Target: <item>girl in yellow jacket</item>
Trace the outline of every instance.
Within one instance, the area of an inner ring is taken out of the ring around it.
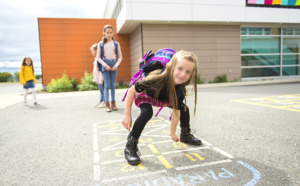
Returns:
[[[34,72],[34,68],[32,59],[29,57],[25,57],[22,62],[22,65],[20,71],[20,80],[23,85],[24,90],[25,88],[24,101],[24,105],[27,106],[28,106],[27,101],[27,96],[29,88],[33,89],[32,90],[34,102],[34,105],[39,105],[36,100],[36,92],[35,87],[36,81]]]

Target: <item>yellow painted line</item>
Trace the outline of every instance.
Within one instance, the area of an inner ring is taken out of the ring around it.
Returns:
[[[233,101],[239,101],[237,102],[246,100],[261,99],[265,99],[276,98],[281,97],[296,96],[300,96],[300,94],[291,94],[289,95],[279,95],[275,96],[263,97],[249,98],[244,99],[230,100]]]
[[[250,103],[272,103],[277,101],[279,100],[272,100],[268,99],[270,100],[258,101],[253,101],[246,99],[248,100],[231,100],[235,102]]]
[[[173,145],[174,147],[179,148],[183,148],[187,146],[185,143],[179,142],[174,142]]]
[[[195,159],[188,154],[185,154],[185,156],[187,156],[190,160],[195,161],[197,160]]]
[[[143,167],[142,163],[139,163],[138,166],[141,170],[145,169],[145,167]]]
[[[282,107],[284,108],[276,106],[266,105],[258,103],[254,103],[241,101],[233,100],[234,101],[248,104],[252,105],[261,106],[273,108],[286,110],[300,112],[300,110],[287,108]]]
[[[161,155],[156,156],[158,157],[161,162],[162,162],[165,167],[169,169],[173,167],[168,163],[168,161]]]
[[[148,144],[149,148],[154,152],[152,153],[159,153],[159,151],[155,148],[153,144]]]
[[[196,153],[192,153],[199,159],[202,160],[206,159],[202,157]]]
[[[115,155],[118,157],[123,157],[124,150],[120,150],[116,152]]]
[[[299,107],[300,106],[298,102],[297,104],[293,105],[290,105],[282,106],[282,108],[293,107]]]

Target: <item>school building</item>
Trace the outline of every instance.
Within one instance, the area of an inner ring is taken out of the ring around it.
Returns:
[[[226,74],[229,80],[238,79],[246,80],[259,79],[294,78],[300,78],[300,0],[233,0],[227,1],[218,0],[108,0],[106,6],[104,19],[59,19],[39,18],[40,42],[43,78],[45,82],[61,73],[63,69],[77,77],[82,76],[84,71],[91,72],[93,59],[88,47],[102,39],[102,29],[105,24],[110,24],[116,27],[116,40],[120,42],[124,59],[119,68],[117,82],[122,81],[129,82],[132,75],[138,71],[138,63],[144,54],[149,50],[155,51],[162,48],[171,48],[175,50],[186,50],[194,52],[198,58],[198,70],[202,81],[212,81],[217,75]]]

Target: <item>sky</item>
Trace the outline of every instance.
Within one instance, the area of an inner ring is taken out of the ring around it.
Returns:
[[[13,73],[19,70],[23,58],[27,56],[32,58],[35,68],[36,74],[41,74],[41,64],[39,44],[38,26],[37,17],[58,18],[103,18],[105,6],[107,0],[25,0],[0,0],[0,72],[8,72]]]

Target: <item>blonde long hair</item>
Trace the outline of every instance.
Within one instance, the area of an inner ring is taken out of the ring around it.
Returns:
[[[26,65],[27,66],[25,61],[27,60],[25,59],[30,59],[31,61],[31,63],[30,68],[31,66],[34,74],[34,69],[33,60],[29,57],[24,57],[22,61],[22,67],[23,69]]]
[[[172,105],[174,111],[178,107],[177,98],[175,87],[175,84],[173,76],[174,71],[177,64],[179,60],[184,59],[186,59],[191,62],[194,63],[194,68],[191,75],[190,79],[186,82],[182,84],[181,85],[180,87],[183,93],[185,106],[184,110],[186,110],[186,99],[187,91],[186,86],[190,84],[193,84],[193,89],[194,89],[191,93],[195,93],[195,98],[194,117],[196,112],[197,96],[197,68],[198,64],[196,55],[194,53],[182,50],[180,50],[173,56],[171,60],[167,63],[166,68],[161,74],[160,71],[162,70],[156,70],[150,73],[144,80],[150,83],[148,83],[144,84],[142,80],[141,82],[145,87],[149,87],[154,88],[155,92],[154,95],[154,99],[158,100],[159,94],[164,87],[166,86],[168,91],[168,96]]]
[[[105,25],[103,29],[103,38],[102,39],[103,45],[107,42],[107,38],[105,36],[105,34],[104,34],[107,28],[112,29],[113,33],[114,31],[114,30],[113,26],[109,25]],[[112,39],[114,40],[113,36]]]

